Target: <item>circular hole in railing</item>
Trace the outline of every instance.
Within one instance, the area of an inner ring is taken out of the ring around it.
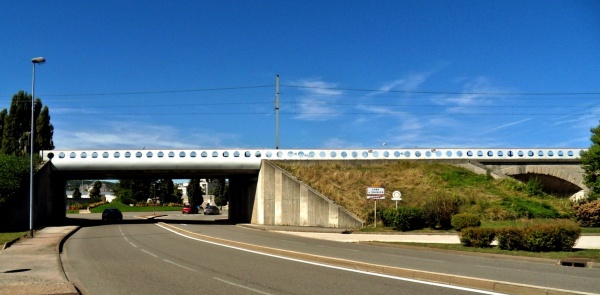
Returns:
[[[302,158],[305,156],[304,151],[303,153],[302,151],[298,153],[298,155],[301,159]]]
[[[469,157],[473,157],[474,154],[473,151],[469,150],[466,152],[466,155]]]
[[[141,153],[143,152],[138,152],[140,151],[136,152],[135,156],[137,157],[135,158],[141,158],[143,154]]]
[[[215,158],[219,156],[217,151],[213,151],[212,153],[212,157]]]
[[[452,151],[446,151],[446,156],[448,157],[452,157]]]
[[[319,154],[319,157],[324,158],[326,155],[327,154],[323,151],[322,150]]]
[[[229,153],[230,152],[227,151],[223,152],[223,157],[229,157]]]
[[[401,156],[401,153],[398,151],[396,151],[392,154],[395,155],[393,156],[397,158]]]
[[[266,153],[266,157],[269,158],[273,157],[272,156],[272,151],[271,153],[270,151]]]
[[[160,158],[164,157],[164,152],[161,151],[157,153],[157,156]]]
[[[182,151],[179,153],[179,157],[182,158],[186,157],[186,153]]]
[[[554,156],[554,152],[552,151],[548,151],[547,155],[550,157],[553,157]]]
[[[313,151],[309,152],[308,156],[311,158],[314,158],[315,157],[315,153],[316,152]]]
[[[93,152],[92,154],[92,158],[98,158],[98,153],[97,152]]]
[[[233,155],[235,157],[240,157],[240,152],[239,151],[235,151]]]
[[[514,156],[513,151],[508,151],[507,154],[507,156],[512,157]]]
[[[168,157],[173,158],[175,155],[176,154],[172,151],[171,150],[168,154]]]
[[[47,156],[49,159],[53,159],[54,157],[54,153],[50,152],[50,154],[49,152]]]
[[[425,156],[427,157],[431,157],[432,153],[430,151],[426,151],[428,152],[425,152]]]
[[[114,158],[119,158],[120,156],[120,152],[115,152],[114,154]]]
[[[542,151],[538,151],[538,156],[543,157],[544,156],[544,152]]]
[[[204,152],[201,152],[201,157],[205,157],[204,158],[208,157],[208,153],[206,151],[202,151]]]
[[[527,155],[530,157],[533,157],[535,155],[533,151],[528,151]]]
[[[353,158],[357,158],[358,156],[358,152],[354,151],[352,152],[351,153],[351,157]]]
[[[330,153],[330,157],[335,158],[337,154],[335,151],[331,151]]]
[[[567,154],[569,157],[573,157],[574,156],[574,152],[572,151],[568,151]]]
[[[461,151],[457,151],[456,153],[458,157],[462,157],[463,156],[463,152]]]
[[[190,153],[190,157],[194,158],[198,155],[197,154],[195,151],[193,151],[191,152]]]
[[[362,157],[364,158],[368,158],[369,154],[367,151],[363,151],[362,153]]]
[[[483,151],[477,151],[477,156],[479,157],[483,157],[484,155]]]
[[[405,151],[407,152],[404,152],[405,157],[407,157],[407,158],[411,156],[411,152],[409,151]]]
[[[80,157],[84,158],[88,156],[87,155],[84,151],[83,153],[81,153]],[[73,153],[71,153],[71,158],[76,158],[77,156],[77,154]]]
[[[146,157],[148,158],[152,158],[153,157],[153,153],[149,151],[149,152],[146,153]]]
[[[383,156],[387,158],[388,156],[389,158],[390,154],[388,151],[384,151],[386,152],[383,152]]]
[[[66,157],[66,154],[64,152],[60,152],[59,154],[59,158],[61,159]]]
[[[416,151],[415,154],[416,157],[421,157],[421,152],[420,151]]]
[[[276,155],[279,159],[280,158],[283,156],[283,152],[279,151],[278,151]]]
[[[559,150],[557,154],[559,157],[563,157],[564,155],[563,151],[561,150]]]
[[[109,153],[107,152],[103,152],[102,157],[104,158],[108,158],[109,157]]]
[[[348,155],[346,151],[342,151],[344,152],[341,152],[341,157],[343,158],[347,158],[347,154]]]
[[[493,157],[493,151],[487,151],[487,156],[489,157]]]
[[[251,152],[247,151],[245,151],[244,156],[247,157],[251,157]]]
[[[255,153],[255,157],[260,158],[262,155],[260,151],[256,151]]]
[[[436,151],[435,154],[436,157],[441,157],[442,156],[442,152],[440,151]]]
[[[288,158],[292,158],[294,155],[295,154],[291,151],[288,151],[287,156]]]
[[[503,152],[502,151],[498,151],[497,154],[497,156],[502,157],[503,157]]]
[[[524,156],[524,152],[522,151],[518,151],[517,154],[519,157],[523,157]]]
[[[375,158],[379,157],[379,152],[378,151],[374,151],[373,154],[373,155]]]
[[[131,156],[131,152],[125,152],[124,156],[127,158],[130,158]]]

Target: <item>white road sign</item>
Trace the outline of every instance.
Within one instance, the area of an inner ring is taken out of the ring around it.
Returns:
[[[392,194],[392,199],[390,200],[396,201],[400,201],[402,200],[401,196],[401,192],[399,191],[394,191]]]

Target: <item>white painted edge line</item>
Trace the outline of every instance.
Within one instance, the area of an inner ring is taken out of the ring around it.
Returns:
[[[357,273],[374,276],[398,280],[446,288],[477,293],[494,295],[503,293],[494,292],[464,287],[445,284],[412,279],[394,276],[389,275],[358,270],[324,264],[313,262],[292,258],[276,255],[246,249],[214,242],[192,237],[182,234],[159,224],[155,224],[158,226],[175,234],[194,240],[228,248],[247,252],[255,254],[287,260],[297,262],[318,266],[334,269],[347,271]]]
[[[256,289],[251,288],[235,283],[222,279],[215,277],[213,279],[217,280],[224,283],[231,285],[248,290],[258,293],[267,295],[271,295],[271,293],[267,293]]]
[[[158,258],[158,256],[150,252],[143,249],[140,249],[141,251],[156,258]]]
[[[171,261],[166,259],[163,259],[164,261],[172,264],[187,270],[194,272],[198,272],[197,270],[187,267],[177,263]]]

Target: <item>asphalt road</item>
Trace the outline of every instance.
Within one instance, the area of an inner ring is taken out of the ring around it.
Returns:
[[[126,223],[84,227],[68,239],[64,247],[66,255],[64,262],[68,277],[86,294],[196,294],[200,293],[217,294],[397,294],[400,290],[404,294],[477,294],[467,290],[378,276],[289,260],[240,250],[182,237],[154,224]],[[225,226],[197,224],[186,226],[200,232],[218,232],[227,228],[233,229],[228,234],[237,232],[260,233],[254,230]]]
[[[169,286],[182,294],[209,286],[216,289],[209,292],[219,294],[223,284],[231,286],[257,286],[259,291],[270,294],[336,293],[338,289],[354,293],[377,293],[386,294],[398,288],[407,294],[430,292],[437,294],[452,294],[458,290],[419,290],[431,287],[389,279],[288,261],[271,262],[274,258],[250,253],[180,236],[158,226],[152,221],[144,221],[127,212],[122,224],[107,224],[94,220],[93,214],[78,217],[93,220],[66,241],[67,274],[80,280],[79,284],[94,291],[90,294],[159,294],[163,291],[174,292],[170,289],[160,289]],[[542,261],[479,256],[433,251],[386,247],[312,239],[266,231],[256,230],[215,222],[225,216],[184,215],[172,211],[168,216],[160,217],[155,221],[163,221],[182,229],[210,237],[215,237],[257,245],[361,262],[499,281],[600,294],[600,268],[579,268],[559,266],[546,260]],[[239,294],[249,294],[249,289],[242,289]],[[392,282],[390,289],[385,289],[390,285],[379,281]],[[226,290],[228,294],[241,287]],[[333,292],[326,286],[335,286]],[[277,283],[284,279],[284,285]],[[248,273],[240,272],[244,268]],[[348,282],[344,278],[353,278]],[[354,287],[356,281],[361,283]],[[129,285],[136,287],[130,290]],[[461,289],[460,294],[467,292]]]

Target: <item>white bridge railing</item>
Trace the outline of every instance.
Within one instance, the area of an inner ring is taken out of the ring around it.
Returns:
[[[467,159],[489,161],[551,161],[555,160],[578,161],[580,152],[586,149],[574,148],[502,148],[498,149],[478,148],[438,148],[385,149],[237,149],[192,149],[178,150],[172,149],[134,150],[45,150],[40,152],[42,157],[45,161],[51,161],[56,168],[60,170],[136,169],[156,168],[179,169],[185,170],[202,168],[207,169],[259,169],[261,159],[280,160],[398,160],[402,159],[411,160],[454,160]]]

